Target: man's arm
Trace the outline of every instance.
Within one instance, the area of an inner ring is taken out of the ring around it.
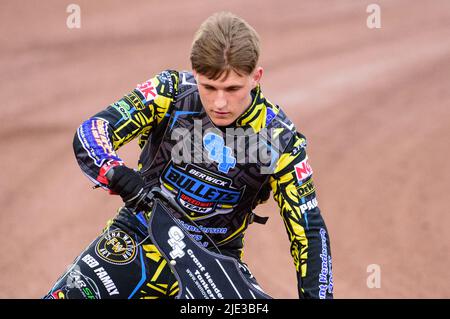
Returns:
[[[271,178],[270,183],[288,234],[291,245],[291,253],[297,271],[299,298],[317,298],[324,299],[333,297],[333,288],[332,267],[329,236],[326,226],[319,209],[312,177],[312,171],[306,152],[306,139],[299,132],[290,144],[287,150],[280,158],[275,172]]]
[[[108,187],[108,181],[105,177],[106,172],[113,167],[124,164],[115,151],[139,135],[139,144],[142,148],[153,130],[162,120],[169,110],[173,102],[178,83],[178,73],[174,71],[164,71],[146,82],[138,85],[134,90],[81,124],[74,137],[73,145],[76,158],[83,172],[96,184],[104,187]]]

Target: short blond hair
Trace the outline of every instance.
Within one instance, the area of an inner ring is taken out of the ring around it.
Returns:
[[[194,37],[192,45],[190,58],[193,70],[211,79],[216,80],[225,73],[226,78],[232,69],[240,75],[244,74],[249,75],[254,71],[258,62],[260,51],[259,37],[254,28],[241,18],[229,12],[218,12],[207,19],[203,22]]]

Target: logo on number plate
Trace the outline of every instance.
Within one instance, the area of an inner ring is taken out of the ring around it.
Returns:
[[[186,246],[185,242],[183,240],[185,236],[183,232],[180,228],[176,226],[172,226],[169,230],[168,232],[169,238],[168,243],[172,248],[173,250],[169,253],[170,255],[173,259],[178,258],[182,258],[185,254],[184,250],[183,250]]]

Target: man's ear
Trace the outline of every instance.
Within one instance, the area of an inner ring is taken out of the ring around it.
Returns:
[[[264,71],[262,67],[258,66],[253,73],[252,77],[253,85],[252,85],[254,89],[258,84],[259,84],[264,72]]]

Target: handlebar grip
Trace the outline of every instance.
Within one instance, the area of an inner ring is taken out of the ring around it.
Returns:
[[[114,173],[113,167],[112,167],[106,172],[105,177],[109,180],[107,181],[111,181],[112,177],[113,177]]]
[[[173,197],[167,196],[162,192],[161,188],[157,187],[153,187],[146,195],[146,199],[150,202],[152,201],[155,195],[157,195],[162,199],[166,201],[170,206],[181,214],[186,215],[184,211],[180,206],[175,200]]]

